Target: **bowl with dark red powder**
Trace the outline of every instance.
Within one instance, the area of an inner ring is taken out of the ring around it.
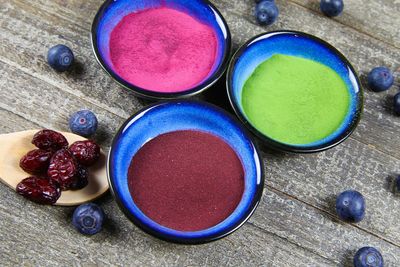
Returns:
[[[256,147],[240,124],[226,112],[219,108],[210,104],[194,101],[179,101],[175,101],[156,104],[141,111],[127,120],[116,135],[111,148],[108,161],[108,173],[110,186],[120,208],[131,221],[147,233],[164,240],[178,243],[195,244],[209,242],[224,237],[236,230],[247,221],[254,211],[261,198],[264,182],[263,165]]]
[[[203,0],[193,0],[189,1],[181,0],[107,0],[100,8],[94,20],[92,27],[92,44],[95,55],[102,68],[109,74],[121,85],[132,90],[139,96],[155,99],[168,99],[192,96],[208,88],[220,78],[226,69],[229,58],[231,43],[229,28],[219,11],[210,2]]]

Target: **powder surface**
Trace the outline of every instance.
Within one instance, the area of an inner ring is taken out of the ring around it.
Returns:
[[[324,139],[336,131],[343,122],[349,109],[350,101],[350,95],[344,81],[333,69],[314,61],[298,57],[276,54],[258,66],[243,87],[242,96],[242,107],[248,119],[254,127],[270,138],[288,144],[307,144]]]
[[[148,90],[160,92],[179,92],[193,88],[208,77],[215,62],[217,50],[217,39],[214,30],[209,26],[182,12],[165,7],[149,9],[127,15],[117,25],[112,32],[110,38],[110,55],[116,73],[126,80],[135,85]]]
[[[158,136],[147,143],[139,150],[133,158],[128,173],[128,185],[134,201],[144,214],[159,224],[176,230],[187,231],[203,230],[219,223],[225,219],[235,210],[241,199],[244,189],[244,172],[240,159],[229,145],[219,138],[211,134],[195,131],[177,131]]]

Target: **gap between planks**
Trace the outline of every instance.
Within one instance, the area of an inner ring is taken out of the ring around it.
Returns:
[[[397,46],[389,42],[360,29],[353,27],[353,26],[331,18],[330,20],[334,23],[336,23],[348,28],[355,30],[355,31],[372,39],[374,39],[383,43],[397,50],[400,50],[400,47]],[[62,19],[70,22],[81,29],[85,30],[86,31],[90,31],[91,27],[91,23],[89,22],[85,22],[85,24],[88,24],[89,28],[85,27],[84,28],[81,24],[77,24],[76,22],[65,16],[60,15],[57,13],[55,13],[50,10],[43,9],[35,5],[35,8],[37,8],[56,16]],[[288,0],[289,4],[297,6],[307,10],[312,13],[317,15],[321,17],[325,17],[324,15],[317,11],[309,7],[296,2],[292,0]],[[237,12],[231,11],[228,12],[238,16],[243,17],[243,15]],[[254,22],[245,17],[243,18],[247,19],[250,23],[259,27],[261,25],[254,24]],[[26,2],[22,2],[18,0],[16,0],[20,2],[19,3],[23,4]]]
[[[266,185],[266,189],[267,188],[273,192],[278,193],[276,194],[281,194],[289,198],[304,204],[313,208],[321,212],[326,214],[330,217],[343,223],[344,224],[350,225],[364,232],[384,241],[396,247],[400,248],[400,244],[398,244],[392,241],[381,236],[361,227],[356,224],[352,223],[348,223],[340,220],[339,219],[336,215],[324,209],[309,203],[289,194],[273,187],[269,185]]]
[[[35,74],[28,71],[30,70],[22,67],[7,60],[1,59],[0,60],[6,64],[14,67],[19,69],[29,75],[33,77],[41,80],[69,94],[79,97],[83,96],[81,95],[77,94],[72,90],[70,88],[66,89],[39,75],[35,75]],[[281,193],[302,203],[306,205],[310,206],[327,214],[333,217],[335,216],[322,209],[301,200],[297,198],[286,193],[269,186],[266,186],[274,191]],[[88,99],[84,99],[88,102],[99,108],[111,113],[116,116],[120,118],[124,119],[126,118],[120,115],[115,111],[111,110],[106,107],[99,104]],[[339,21],[334,20],[335,22],[353,29],[369,37],[377,40],[387,44],[396,49],[400,49],[399,48],[364,32],[361,31],[346,24],[344,24]],[[398,247],[400,246],[388,240],[355,225],[353,226],[366,232],[391,244]],[[399,159],[376,148],[373,148],[364,142],[357,139],[358,138],[350,137],[354,140],[358,142],[368,146],[372,149],[376,150],[381,153],[385,154],[395,159],[400,160]],[[316,13],[323,16],[317,12],[302,5],[291,1],[292,4],[296,5],[311,11],[311,12]],[[11,112],[19,117],[23,117],[21,115]],[[241,15],[231,11],[230,13],[237,14],[235,15],[241,16]],[[79,26],[83,29],[85,28]]]
[[[0,61],[8,65],[20,70],[30,76],[45,82],[50,85],[61,90],[62,91],[79,98],[85,95],[81,94],[77,94],[70,88],[65,88],[53,82],[49,79],[42,75],[38,75],[35,73],[30,71],[29,69],[22,66],[5,58],[0,56]],[[120,109],[116,110],[111,109],[107,106],[102,104],[95,101],[91,98],[84,98],[87,102],[114,115],[119,118],[126,120],[131,114],[126,114],[126,116],[119,115],[126,113],[125,111]],[[375,146],[371,145],[352,135],[349,138],[374,150],[382,154],[384,154],[393,159],[400,162],[400,158],[390,154],[380,149]]]
[[[339,24],[352,29],[364,35],[370,37],[368,38],[374,39],[383,43],[389,46],[398,50],[400,50],[400,47],[397,46],[385,40],[371,34],[367,32],[352,26],[353,25],[343,23],[342,21],[337,20],[333,18],[331,18],[329,19]],[[299,3],[290,0],[287,1],[290,2],[292,4],[305,9],[309,11],[314,14],[318,15],[318,16],[326,18],[323,14],[313,9]]]
[[[275,236],[280,239],[284,240],[284,241],[289,243],[299,248],[309,252],[318,256],[326,260],[335,264],[340,264],[340,262],[322,255],[316,251],[313,250],[309,248],[303,247],[287,238],[281,236],[273,232],[268,231],[268,230],[256,225],[253,223],[249,221],[247,221],[246,224],[257,229],[258,230],[267,234]],[[279,190],[275,190],[278,191],[279,193]]]
[[[377,151],[385,154],[395,159],[400,159],[400,157],[392,156],[387,150],[385,153],[385,150],[375,146],[371,146],[368,142],[362,140],[355,136],[353,136],[353,140],[356,140],[368,146]],[[110,111],[110,112],[119,117],[122,118],[129,116],[131,114],[124,114],[124,110],[121,109],[111,110],[108,106],[104,105],[102,107],[106,110]],[[34,76],[43,80],[47,80],[47,82],[51,84],[60,88],[59,85],[55,85],[55,83],[51,80],[47,79],[43,76],[37,73],[31,74],[33,73],[30,74]],[[100,106],[103,104],[98,102],[97,102],[92,98],[88,98],[88,102],[93,104],[96,106]],[[64,89],[69,91],[71,94],[76,95],[76,92],[72,91],[70,87],[66,87],[68,88],[64,88]],[[237,13],[232,11],[228,11],[231,13],[237,15]],[[120,116],[121,112],[125,115],[122,117]],[[301,6],[300,4],[294,3],[297,6]],[[12,62],[5,60],[6,61],[12,65]],[[66,18],[65,16],[61,16],[61,18]],[[248,18],[247,21],[248,21],[253,24]],[[313,11],[315,12],[313,13],[319,13],[317,12]],[[21,0],[17,0],[15,1],[19,1]],[[308,9],[304,7],[304,9]],[[321,17],[323,16],[319,14]],[[24,67],[20,67],[18,68],[22,68]],[[244,19],[246,19],[245,16]]]
[[[311,204],[285,192],[268,185],[265,187],[276,193],[279,193],[291,199],[293,199],[305,205],[313,208],[319,211],[324,213],[333,218],[338,219],[335,215],[328,211],[320,207]],[[9,64],[0,57],[0,61],[6,64],[18,69],[23,72],[32,77],[43,81],[50,85],[55,87],[66,93],[75,96],[77,95],[70,92],[72,90],[66,90],[62,87],[57,86],[56,84],[50,83],[47,80],[49,79],[44,80],[39,77],[35,76],[33,73],[29,72],[29,69],[20,67],[18,64]],[[400,244],[397,244],[392,241],[385,238],[377,234],[376,234],[354,224],[349,224],[352,226],[364,232],[382,240],[388,243],[400,248]],[[124,119],[125,118],[113,112],[103,108],[103,107],[92,102],[88,101],[90,103],[96,106],[100,109],[107,111],[120,118]],[[33,123],[42,126],[36,122],[35,122],[30,119],[26,119],[21,115],[4,108],[3,109],[25,119]],[[350,136],[351,139],[364,145],[366,144]],[[380,152],[385,154],[398,160],[398,159],[392,156],[378,150]],[[371,146],[366,145],[369,147]]]
[[[82,92],[79,92],[79,94],[75,93],[71,88],[67,88],[67,90],[64,86],[60,86],[56,83],[52,82],[52,80],[51,79],[47,79],[46,76],[40,75],[38,75],[26,68],[14,62],[7,59],[6,59],[0,55],[0,62],[2,62],[5,64],[15,68],[36,79],[38,79],[66,93],[78,98],[85,96]],[[119,118],[124,119],[124,120],[128,118],[129,114],[127,114],[127,118],[119,114],[124,113],[125,113],[125,111],[120,109],[116,110],[113,110],[104,105],[101,104],[96,101],[93,101],[92,98],[85,98],[85,102],[86,101],[95,106],[108,112],[109,112]]]

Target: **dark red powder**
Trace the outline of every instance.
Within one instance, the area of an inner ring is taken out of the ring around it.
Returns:
[[[219,223],[225,219],[235,210],[241,199],[244,189],[244,172],[240,159],[229,145],[216,136],[207,133],[186,130],[173,132],[161,135],[153,139],[144,145],[132,159],[128,174],[128,182],[130,191],[134,201],[144,214],[159,224],[176,230],[187,231],[203,230]]]
[[[115,70],[122,78],[139,87],[153,91],[162,92],[179,92],[193,88],[207,78],[214,64],[217,51],[217,41],[215,31],[209,26],[204,24],[187,14],[170,8],[161,7],[148,9],[125,16],[113,30],[110,37],[110,54]]]

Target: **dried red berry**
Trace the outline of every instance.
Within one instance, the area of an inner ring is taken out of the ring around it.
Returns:
[[[43,179],[38,177],[33,176],[27,178],[23,180],[17,185],[16,189],[17,193],[37,203],[44,204],[52,204],[56,203],[59,198],[61,194],[61,190],[57,184],[47,179]]]
[[[70,189],[76,180],[76,176],[78,169],[78,165],[75,158],[69,150],[65,149],[61,149],[54,154],[50,161],[50,164],[47,173],[50,179],[58,183],[62,190],[66,190]]]
[[[87,186],[88,184],[88,179],[89,173],[86,167],[85,167],[81,165],[78,168],[78,169],[77,173],[75,177],[75,181],[73,184],[72,183],[71,190],[78,190],[83,188]]]
[[[84,140],[86,141],[78,141],[72,144],[69,149],[76,158],[78,162],[86,166],[88,166],[92,165],[99,159],[100,155],[100,148],[94,141],[88,140]]]
[[[52,130],[44,129],[35,134],[33,138],[32,143],[33,144],[37,147],[44,150],[51,150],[56,151],[63,148],[67,148],[68,146],[68,142],[67,140],[62,134]]]
[[[25,171],[32,174],[37,174],[46,172],[47,170],[53,153],[50,151],[48,151],[40,149],[36,149],[29,152],[24,156],[21,158],[20,163],[20,167]]]

